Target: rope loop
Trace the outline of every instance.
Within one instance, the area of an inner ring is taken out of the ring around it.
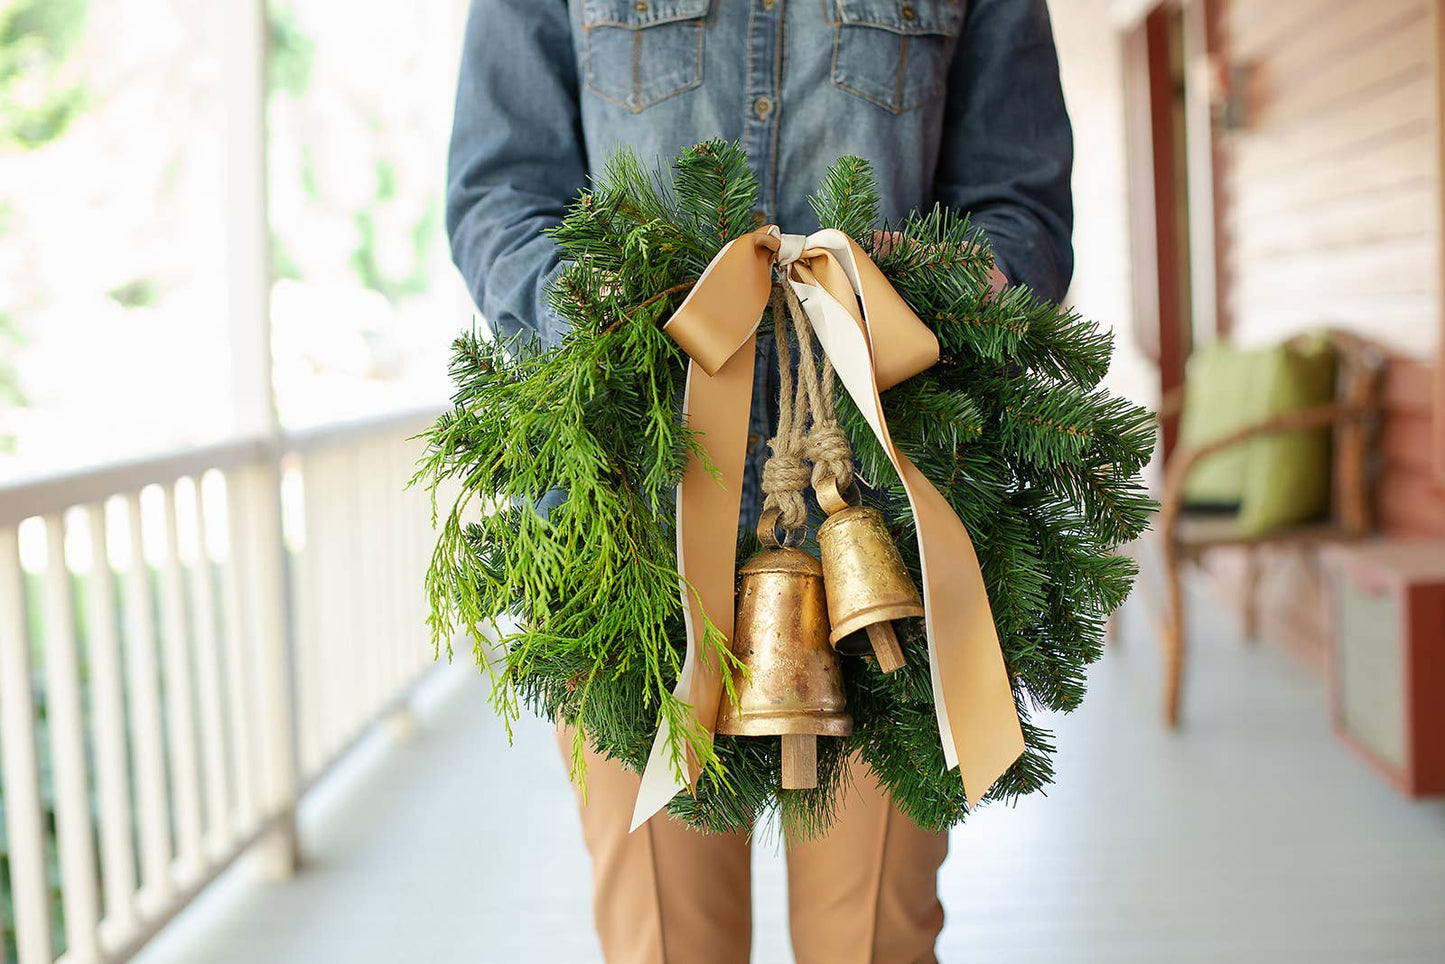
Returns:
[[[802,493],[810,484],[816,489],[827,480],[832,480],[830,492],[846,492],[854,477],[853,454],[847,438],[838,424],[835,405],[835,376],[831,361],[824,356],[820,372],[814,351],[812,327],[806,312],[786,277],[774,285],[770,301],[779,366],[779,415],[777,432],[769,442],[771,454],[763,468],[761,486],[764,493],[763,515],[791,534],[806,527],[807,509]],[[799,349],[798,381],[794,384],[787,333],[790,318]]]

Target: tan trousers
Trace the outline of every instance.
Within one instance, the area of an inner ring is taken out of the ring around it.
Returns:
[[[628,829],[640,777],[589,749],[586,805],[577,791],[583,834],[593,862],[595,924],[607,964],[733,964],[749,960],[751,941],[750,845],[743,835],[704,835],[661,813],[630,835]],[[856,773],[836,824],[827,838],[787,847],[790,931],[797,964],[925,964],[936,961],[934,946],[945,916],[936,891],[937,872],[947,854],[947,835],[922,831],[890,803],[866,769]],[[558,738],[564,759],[570,759],[571,732],[559,729]]]

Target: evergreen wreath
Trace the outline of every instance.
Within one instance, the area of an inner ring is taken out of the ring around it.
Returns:
[[[857,753],[918,826],[941,830],[963,821],[967,808],[961,780],[943,764],[921,618],[896,623],[907,666],[885,676],[871,659],[842,660],[853,736],[819,741],[817,789],[779,789],[779,738],[717,737],[710,746],[672,691],[685,653],[672,515],[676,485],[698,445],[679,416],[686,355],[660,328],[723,244],[751,230],[757,187],[738,145],[712,139],[684,151],[667,171],[646,169],[631,152],[619,152],[551,233],[567,262],[548,292],[550,303],[572,328],[557,349],[465,332],[452,345],[453,406],[421,435],[428,447],[410,484],[429,487],[439,536],[426,577],[430,628],[438,650],[460,628],[474,636],[474,659],[491,680],[491,701],[509,728],[524,706],[575,728],[573,775],[585,780],[584,743],[640,772],[664,714],[703,765],[695,793],[675,796],[668,811],[706,831],[748,830],[769,810],[778,810],[785,832],[803,839],[824,831],[832,819],[850,753]],[[1152,414],[1099,388],[1113,349],[1110,333],[1019,285],[989,296],[989,244],[968,220],[940,207],[892,226],[903,240],[880,246],[877,188],[868,162],[850,155],[834,162],[810,203],[820,223],[852,235],[940,340],[941,361],[881,396],[894,441],[953,505],[975,542],[1023,727],[1027,749],[984,799],[1012,800],[1052,781],[1053,735],[1029,720],[1030,709],[1073,710],[1085,695],[1085,668],[1101,655],[1105,618],[1127,597],[1137,568],[1115,548],[1141,534],[1154,508],[1138,477],[1155,444]],[[909,506],[894,469],[844,392],[839,393],[839,416],[853,444],[868,503],[883,511],[915,582],[920,574]],[[549,489],[565,489],[567,499],[545,519],[534,506]],[[739,562],[759,549],[749,525],[739,533]],[[711,631],[703,655],[727,662],[732,656]],[[461,495],[439,510],[442,484]]]

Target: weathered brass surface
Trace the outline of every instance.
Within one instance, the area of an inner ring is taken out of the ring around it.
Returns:
[[[820,562],[810,554],[794,547],[764,549],[741,568],[732,650],[748,671],[734,673],[733,681],[739,697],[737,706],[724,697],[715,729],[720,734],[758,736],[793,734],[845,736],[852,732],[852,720],[846,709],[838,657],[829,644],[827,610]]]
[[[819,528],[818,537],[830,625],[830,641],[843,653],[860,653],[872,650],[867,635],[859,632],[872,624],[908,617],[921,617],[924,613],[922,600],[891,537],[881,512],[870,507],[848,506],[832,514]]]

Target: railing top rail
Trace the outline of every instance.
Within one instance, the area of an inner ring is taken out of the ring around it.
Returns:
[[[436,405],[329,423],[284,433],[279,438],[257,437],[240,438],[24,479],[13,483],[0,483],[0,526],[14,525],[27,518],[63,511],[73,506],[99,502],[117,494],[135,492],[150,484],[170,482],[187,475],[196,476],[210,469],[228,469],[273,458],[286,451],[306,452],[401,430],[420,431],[443,410]]]
[[[339,421],[288,431],[283,434],[282,446],[287,450],[302,452],[351,442],[388,431],[408,430],[412,432],[419,432],[436,419],[445,409],[435,404]]]

